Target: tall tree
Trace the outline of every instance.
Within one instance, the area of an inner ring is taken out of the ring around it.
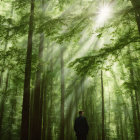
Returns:
[[[52,133],[52,129],[53,123],[52,118],[53,114],[52,116],[53,112],[53,100],[54,94],[53,79],[53,75],[54,77],[53,72],[53,46],[49,46],[51,47],[50,50],[51,57],[50,60],[50,73],[51,71],[50,78],[50,92],[49,96],[50,94],[49,99],[50,103],[49,106],[48,117],[48,121],[47,126],[48,124],[47,135],[47,139],[52,140],[53,138]]]
[[[42,98],[41,95],[42,97],[41,92],[41,83],[42,75],[41,77],[42,68],[42,64],[41,59],[42,61],[43,46],[44,38],[44,34],[41,34],[40,37],[39,53],[39,63],[37,69],[36,76],[36,80],[34,94],[33,110],[33,114],[31,128],[31,140],[35,140],[33,139],[39,140],[41,139],[41,135],[42,119],[42,107],[41,102],[42,104],[41,99]]]
[[[28,35],[27,52],[26,59],[25,72],[24,89],[23,99],[22,114],[21,131],[21,135],[20,140],[26,140],[24,139],[28,140],[29,138],[29,112],[30,102],[29,104],[30,98],[30,82],[31,72],[31,68],[32,52],[32,44],[33,32],[34,16],[34,10],[35,2],[36,1],[32,0],[30,2],[31,7],[30,11],[29,28]]]
[[[105,119],[104,115],[105,117],[104,112],[105,112],[104,109],[104,91],[103,78],[103,71],[101,69],[101,88],[102,102],[102,140],[105,140],[105,131],[104,122],[105,124],[104,117]]]
[[[7,94],[9,80],[9,72],[8,70],[6,78],[5,85],[3,92],[1,101],[0,106],[0,138],[2,134],[2,124],[4,116],[5,108],[5,103],[7,99],[8,93]]]
[[[41,138],[42,122],[42,101],[43,95],[42,95],[43,93],[41,88],[42,74],[42,61],[44,45],[44,33],[41,33],[40,36],[40,42],[38,52],[38,64],[36,74],[36,78],[34,94],[33,109],[33,115],[31,119],[32,119],[31,128],[31,140],[35,140],[33,139],[40,140]],[[44,13],[45,7],[44,9],[45,3],[44,5],[44,0],[42,0],[41,3],[42,14],[44,14]]]
[[[11,104],[11,110],[9,114],[9,124],[8,137],[7,135],[8,139],[8,140],[12,140],[13,138],[13,133],[12,135],[13,131],[12,133],[13,129],[13,128],[15,121],[15,116],[14,116],[16,112],[17,98],[16,99],[17,95],[18,91],[17,92],[17,87],[16,87],[14,92],[10,100]]]
[[[65,124],[64,115],[64,100],[65,102],[64,98],[65,94],[63,93],[65,93],[65,89],[63,88],[65,88],[64,81],[64,57],[63,59],[64,55],[63,57],[64,53],[64,47],[59,48],[62,50],[60,50],[60,54],[61,68],[61,110],[60,125],[60,140],[64,140],[64,128]]]
[[[49,80],[47,71],[46,73],[43,74],[42,88],[43,96],[43,103],[42,110],[43,108],[42,113],[42,122],[43,122],[42,126],[43,124],[42,128],[43,126],[42,131],[42,140],[46,140],[46,136],[47,124],[47,108],[48,110],[47,106],[48,102],[47,101],[48,85],[47,81]]]

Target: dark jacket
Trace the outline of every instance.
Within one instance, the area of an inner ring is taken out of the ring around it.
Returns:
[[[89,128],[86,118],[82,116],[79,116],[79,117],[75,119],[74,128],[75,131],[77,136],[80,135],[87,135],[88,133]]]

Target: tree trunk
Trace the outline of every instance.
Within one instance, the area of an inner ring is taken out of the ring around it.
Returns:
[[[110,99],[110,92],[108,90],[109,94],[109,117],[108,130],[109,128],[108,136],[109,134],[108,140],[110,140],[110,124],[111,116],[110,118],[111,114],[110,116],[111,113],[110,112],[111,108],[110,110],[111,106]]]
[[[139,0],[131,0],[131,2],[133,6],[135,13],[136,20],[138,27],[139,33],[140,35],[140,4]]]
[[[47,73],[43,75],[43,80],[42,85],[43,87],[41,88],[45,90],[41,91],[43,92],[43,111],[42,116],[43,114],[42,118],[43,116],[42,120],[43,118],[43,123],[42,136],[42,140],[46,140],[46,136],[47,122],[47,93],[48,85],[46,81],[48,80],[47,75],[46,77],[47,74]]]
[[[133,92],[131,92],[131,103],[132,107],[133,119],[134,135],[134,139],[137,140],[139,140],[139,138],[137,126],[137,120],[135,108],[135,105]]]
[[[12,96],[10,101],[11,105],[11,110],[9,116],[9,127],[8,136],[8,140],[12,140],[13,134],[12,133],[13,129],[12,128],[15,122],[15,120],[14,116],[16,112],[17,98],[16,100],[17,92],[17,86],[16,89],[13,95]]]
[[[122,114],[120,114],[120,128],[121,140],[124,140],[124,132],[123,125]]]
[[[132,57],[130,51],[131,51],[129,47],[128,49],[129,58],[130,72],[130,79],[133,86],[133,89],[131,91],[131,101],[132,107],[133,119],[134,133],[135,140],[137,139],[139,140],[140,138],[139,126],[140,127],[139,125],[140,123],[139,119],[140,121],[139,110],[139,104],[137,98],[137,91],[138,91],[135,84],[135,80],[134,73],[133,69],[134,69]]]
[[[75,97],[74,95],[75,99],[75,106],[76,110],[75,117],[77,116],[78,112],[78,93],[77,86],[74,87],[74,91]]]
[[[7,98],[7,93],[9,78],[9,71],[7,74],[5,86],[2,97],[0,107],[0,139],[2,134],[1,131],[2,133],[2,124],[4,115],[5,107],[5,102]]]
[[[60,118],[61,116],[60,120],[61,118],[60,123],[60,140],[64,140],[64,124],[65,126],[64,121],[64,67],[63,52],[64,50],[62,46],[61,51],[61,55],[60,53],[61,61],[61,114]]]
[[[139,133],[137,124],[138,118],[137,120],[136,109],[135,99],[133,93],[133,89],[131,92],[131,102],[132,106],[133,118],[134,134],[134,136],[135,140],[139,140]],[[133,71],[134,70],[130,69],[130,77],[132,82],[134,83],[133,75]]]
[[[137,91],[138,91],[136,87],[135,86],[136,85],[133,85],[134,87],[134,94],[135,98],[134,99],[136,108],[135,106],[136,110],[137,114],[136,112],[137,115],[137,120],[139,124],[139,129],[140,127],[140,114],[139,107],[138,96]],[[134,84],[135,82],[134,77],[134,73],[132,68],[130,68],[130,70],[131,82]],[[131,64],[132,66],[132,62],[131,57],[130,55]],[[140,132],[139,135],[140,137]]]
[[[125,132],[125,139],[128,140],[129,139],[128,134],[128,125],[127,121],[128,119],[128,115],[126,109],[127,111],[126,105],[124,108],[124,113],[125,125],[124,134]]]
[[[30,84],[31,70],[31,66],[32,50],[32,42],[33,32],[33,28],[34,12],[34,4],[35,4],[34,0],[31,0],[31,8],[30,13],[29,28],[28,37],[27,52],[26,61],[25,72],[24,89],[23,99],[22,114],[21,131],[21,133],[20,140],[28,140],[29,138],[29,106],[30,102],[29,104],[30,98]]]
[[[4,49],[4,56],[3,60],[2,69],[0,75],[0,88],[2,84],[3,74],[5,67],[5,63],[6,57],[5,56],[7,48],[7,46],[8,42],[6,41]],[[8,32],[8,34],[9,34],[9,33]]]
[[[119,124],[118,115],[116,112],[115,114],[116,118],[115,116],[116,122],[116,129],[117,139],[120,140],[120,128]]]
[[[81,88],[82,100],[82,109],[85,110],[85,101],[84,98],[85,100],[85,96],[84,93],[85,95],[84,91],[85,93],[84,88],[84,82],[85,78],[82,78],[81,81]]]
[[[50,100],[48,115],[48,121],[47,125],[48,123],[47,137],[48,140],[52,140],[52,126],[53,122],[52,119],[53,105],[53,46],[51,46],[51,50],[50,55],[51,53],[50,64],[50,72],[52,73],[50,79],[50,96],[49,100]]]
[[[41,98],[42,100],[41,93],[41,82],[42,76],[41,78],[42,67],[42,63],[41,63],[43,51],[44,34],[41,34],[40,37],[39,53],[39,61],[38,68],[36,74],[36,80],[35,87],[34,96],[33,111],[33,115],[31,127],[31,140],[39,140],[41,139],[41,135],[42,121],[42,113],[41,109],[42,111]]]
[[[140,129],[140,114],[139,107],[138,94],[136,90],[135,91],[135,95],[136,105],[137,115],[139,126]]]
[[[104,125],[104,92],[103,79],[103,73],[101,69],[101,86],[102,100],[102,140],[105,140],[105,136]]]

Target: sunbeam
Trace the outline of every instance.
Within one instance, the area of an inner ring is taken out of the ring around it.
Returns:
[[[106,4],[104,4],[104,5],[99,7],[99,10],[97,16],[97,23],[101,24],[105,22],[111,17],[112,13],[112,9],[110,5]]]

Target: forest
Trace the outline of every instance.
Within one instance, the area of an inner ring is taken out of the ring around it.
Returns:
[[[73,128],[75,119],[78,115],[79,110],[84,110],[89,126],[89,130],[87,140],[140,140],[140,0],[0,0],[0,140],[76,140],[76,136]]]

